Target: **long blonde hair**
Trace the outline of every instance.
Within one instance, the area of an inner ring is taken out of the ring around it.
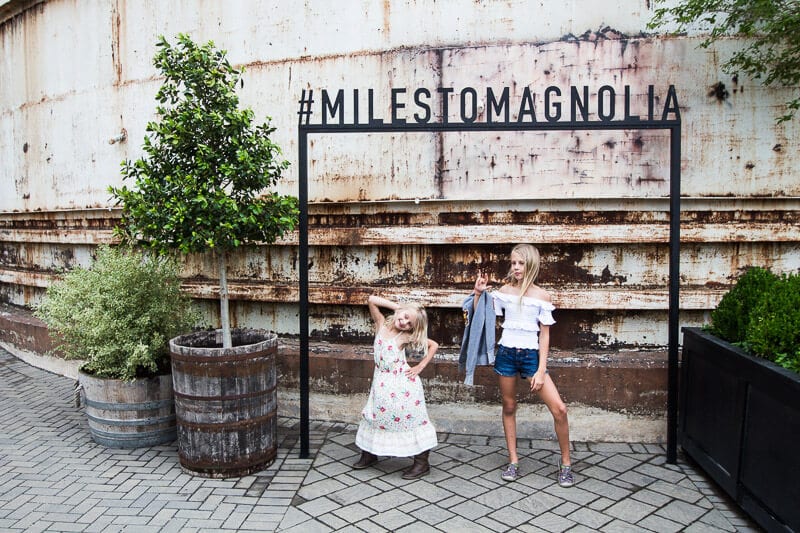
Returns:
[[[412,311],[416,318],[411,321],[412,327],[411,331],[408,333],[409,337],[407,344],[417,351],[424,351],[427,347],[427,333],[428,321],[427,314],[424,308],[418,304],[414,303],[402,303],[394,312],[386,318],[386,322],[393,328],[398,329],[396,325],[396,316],[398,312],[405,310]]]
[[[511,254],[515,253],[521,256],[525,265],[525,271],[522,279],[519,285],[513,275],[513,269],[510,269],[508,275],[509,284],[520,289],[520,297],[524,296],[529,288],[534,284],[539,273],[540,267],[540,255],[538,250],[535,246],[528,244],[518,244],[512,249]]]

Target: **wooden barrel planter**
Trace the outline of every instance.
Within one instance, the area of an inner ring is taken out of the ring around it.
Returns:
[[[176,337],[170,341],[178,435],[179,460],[182,467],[191,473],[206,477],[222,478],[244,476],[266,468],[274,461],[277,451],[277,406],[276,369],[277,335],[265,330],[243,329],[232,331],[233,348],[223,349],[218,343],[219,331],[204,331]]]
[[[83,391],[83,399],[91,436],[94,441],[105,446],[115,448],[133,448],[146,447],[173,442],[176,438],[176,420],[173,394],[172,377],[168,374],[146,379],[137,379],[131,382],[114,379],[99,378],[80,371],[79,381]]]

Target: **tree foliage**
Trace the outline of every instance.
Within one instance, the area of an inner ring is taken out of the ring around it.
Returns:
[[[230,64],[225,51],[217,50],[212,41],[198,46],[186,34],[179,34],[176,45],[171,45],[163,36],[159,38],[154,63],[166,79],[156,95],[158,120],[148,123],[143,147],[145,156],[135,161],[123,161],[122,166],[123,178],[135,181],[135,187],[111,187],[110,192],[122,207],[122,218],[116,232],[126,240],[140,242],[160,252],[177,251],[184,253],[215,251],[219,264],[220,294],[220,313],[224,348],[231,347],[226,266],[226,253],[242,245],[256,242],[271,243],[296,226],[298,215],[298,198],[269,191],[277,183],[289,163],[281,158],[281,150],[269,137],[274,131],[269,118],[262,125],[254,125],[254,112],[249,109],[240,109],[236,89],[241,73]]]
[[[297,225],[297,198],[266,191],[277,183],[289,163],[282,159],[280,148],[269,138],[274,129],[268,122],[254,126],[254,112],[249,109],[240,109],[236,88],[241,73],[227,61],[225,51],[217,50],[212,42],[199,46],[182,33],[175,47],[161,36],[153,62],[166,79],[156,95],[158,120],[148,123],[143,147],[145,156],[135,161],[123,161],[122,166],[123,178],[135,181],[135,187],[111,187],[110,191],[123,209],[118,232],[126,239],[139,241],[161,252],[176,250],[184,253],[233,249],[249,242],[272,242]]]
[[[776,85],[794,88],[797,95],[800,80],[800,0],[680,0],[673,7],[659,7],[647,27],[654,29],[671,23],[676,25],[676,33],[682,33],[691,27],[698,25],[709,33],[700,46],[707,47],[731,34],[745,37],[742,47],[723,63],[723,69],[730,74],[743,73],[760,80],[766,85]],[[791,119],[800,107],[800,94],[786,102],[787,112],[778,118],[779,122]],[[664,4],[671,0],[656,0],[656,3]]]

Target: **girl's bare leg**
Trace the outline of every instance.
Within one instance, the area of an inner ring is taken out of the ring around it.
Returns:
[[[499,376],[499,385],[502,398],[502,417],[503,425],[509,456],[509,463],[518,463],[516,427],[516,409],[517,405],[516,394],[516,376],[513,377]]]
[[[555,432],[558,440],[561,454],[561,463],[565,465],[571,465],[570,452],[569,427],[566,406],[562,400],[554,383],[550,376],[546,374],[544,384],[539,392],[540,397],[547,407],[553,416]]]

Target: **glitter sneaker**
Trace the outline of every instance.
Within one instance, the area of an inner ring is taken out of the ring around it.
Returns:
[[[566,488],[574,485],[574,478],[571,467],[570,465],[565,465],[561,464],[559,470],[558,478],[558,482],[559,486]]]
[[[506,481],[514,481],[518,478],[519,474],[519,469],[517,464],[510,463],[506,468],[501,475],[501,478]]]

